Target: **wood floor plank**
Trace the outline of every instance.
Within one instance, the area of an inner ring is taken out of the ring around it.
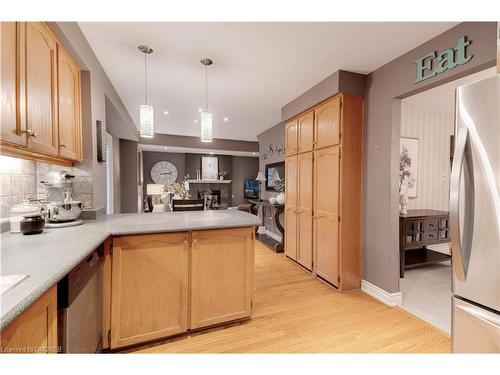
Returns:
[[[197,332],[184,337],[134,349],[130,352],[141,353],[450,353],[450,338],[440,330],[398,308],[388,307],[361,291],[344,294],[340,294],[334,289],[312,276],[282,254],[275,253],[257,241],[256,246],[256,261],[254,314],[249,321],[234,324],[228,327],[221,327],[204,332]]]

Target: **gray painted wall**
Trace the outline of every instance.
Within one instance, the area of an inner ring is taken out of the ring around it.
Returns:
[[[265,165],[283,161],[285,160],[284,148],[285,130],[285,122],[280,122],[257,136],[259,143],[259,154],[260,152],[259,170],[265,173]],[[276,196],[278,193],[265,190],[264,184],[261,184],[261,199],[268,199],[272,196]],[[257,176],[253,176],[254,179]],[[285,176],[279,176],[283,178]]]
[[[121,213],[121,175],[120,170],[121,172],[120,157],[120,140],[117,136],[112,136],[112,146],[113,156],[112,154],[113,162],[113,213]]]
[[[364,95],[366,75],[340,70],[339,70],[326,78],[296,98],[281,108],[281,118],[283,121],[287,120],[304,111],[316,105],[322,101],[340,92],[360,95]]]
[[[138,146],[137,142],[123,139],[120,139],[120,145],[119,149],[120,159],[120,171],[121,199],[120,209],[122,213],[134,213],[138,212],[138,188],[139,184],[138,177]]]
[[[248,202],[248,200],[244,198],[244,181],[247,179],[254,179],[257,175],[259,168],[259,158],[255,157],[249,157],[233,156],[232,159],[232,206],[237,206]]]
[[[144,183],[143,190],[144,198],[146,194],[147,184],[153,184],[150,174],[151,167],[156,163],[160,161],[168,161],[175,165],[178,171],[178,175],[177,182],[182,181],[185,174],[185,153],[177,153],[155,152],[143,151],[143,174]]]
[[[150,144],[166,146],[171,146],[206,149],[217,150],[242,151],[253,152],[258,152],[259,148],[258,142],[252,141],[233,140],[225,139],[213,139],[213,141],[208,143],[205,142],[201,142],[200,137],[163,134],[156,133],[154,138],[150,139],[141,137],[140,142],[144,144]]]
[[[462,23],[371,73],[367,80],[365,118],[364,151],[364,235],[363,278],[390,293],[399,291],[399,283],[398,264],[399,260],[398,245],[398,218],[398,177],[401,101],[396,99],[405,97],[495,65],[496,59],[496,23],[467,22]],[[441,51],[455,47],[458,38],[466,34],[472,42],[468,49],[468,53],[475,55],[470,62],[415,85],[415,60],[434,50]]]

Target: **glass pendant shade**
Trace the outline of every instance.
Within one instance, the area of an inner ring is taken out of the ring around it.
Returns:
[[[212,113],[208,112],[201,112],[201,141],[204,142],[212,142]]]
[[[146,104],[140,104],[140,136],[147,138],[153,138],[154,134],[154,110],[153,106]]]

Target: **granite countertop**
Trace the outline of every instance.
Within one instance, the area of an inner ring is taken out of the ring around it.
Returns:
[[[256,226],[260,225],[259,217],[237,210],[222,210],[220,211],[203,211],[156,213],[123,214],[105,215],[96,220],[86,220],[83,225],[74,227],[46,229],[40,235],[25,236],[21,234],[2,233],[0,255],[1,275],[25,274],[29,277],[0,297],[0,331],[4,328],[41,296],[81,262],[109,236],[171,232]]]

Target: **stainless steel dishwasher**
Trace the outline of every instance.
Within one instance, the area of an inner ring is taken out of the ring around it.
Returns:
[[[63,353],[93,353],[100,352],[102,347],[102,276],[103,250],[100,246],[58,283],[58,343]]]

